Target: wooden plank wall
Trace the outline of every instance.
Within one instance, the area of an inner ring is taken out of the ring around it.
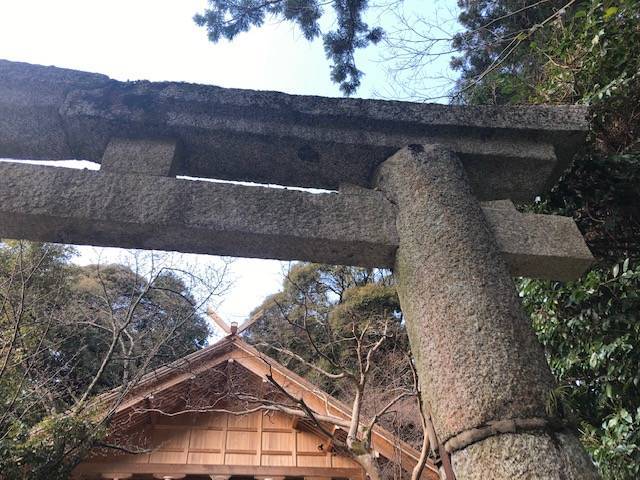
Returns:
[[[247,465],[281,467],[287,466],[298,467],[360,468],[352,459],[328,453],[328,443],[317,435],[295,429],[292,417],[280,413],[270,412],[258,412],[251,414],[239,416],[223,413],[188,414],[172,417],[158,417],[148,428],[148,436],[151,452],[137,455],[119,455],[107,457],[94,458],[89,462],[121,462],[161,464],[222,465]]]

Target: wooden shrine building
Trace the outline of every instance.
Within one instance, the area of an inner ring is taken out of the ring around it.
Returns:
[[[365,480],[364,471],[346,452],[334,447],[324,431],[332,431],[334,439],[347,433],[325,421],[326,417],[350,418],[350,408],[248,344],[236,335],[231,335],[216,343],[146,375],[132,392],[128,393],[117,407],[106,442],[119,447],[96,450],[74,470],[74,479],[200,479],[227,480],[231,478],[328,480],[333,479]],[[295,397],[303,400],[327,427],[322,429],[308,418],[287,414],[287,410],[251,408],[239,401],[237,395],[232,394],[229,385],[247,397],[268,386],[267,374]],[[384,429],[376,427],[373,434],[373,444],[383,462],[394,462],[408,478],[419,457],[419,452]],[[427,461],[421,480],[439,479],[435,466]],[[101,400],[108,404],[117,398],[120,392],[115,390],[104,395]]]

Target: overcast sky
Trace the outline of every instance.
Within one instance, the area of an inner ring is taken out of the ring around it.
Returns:
[[[233,42],[209,43],[203,30],[194,24],[192,16],[206,7],[205,0],[0,0],[0,58],[102,73],[119,80],[135,80],[139,79],[184,81],[229,87],[281,91],[294,94],[340,96],[339,89],[329,81],[329,67],[320,41],[308,43],[297,30],[288,23],[271,23],[260,29],[239,35]],[[280,287],[283,264],[276,261],[239,259],[233,263],[231,275],[236,282],[219,309],[221,316],[229,320],[241,320],[270,293],[275,292]],[[390,96],[385,71],[379,60],[380,49],[370,48],[358,55],[359,65],[366,73],[358,97]],[[94,263],[100,253],[104,259],[118,258],[117,249],[98,249],[83,246],[78,263]],[[407,0],[407,8],[423,11],[443,7],[451,10],[455,0]],[[216,261],[209,256],[196,256],[199,262]]]

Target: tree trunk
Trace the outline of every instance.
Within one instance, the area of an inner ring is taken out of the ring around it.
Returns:
[[[375,458],[372,452],[368,452],[361,454],[354,454],[354,459],[360,464],[369,480],[381,480],[381,475]]]
[[[548,418],[545,407],[554,382],[543,352],[516,295],[515,287],[478,202],[470,189],[461,163],[456,156],[441,147],[414,145],[397,153],[380,166],[377,185],[398,208],[397,227],[399,242],[394,272],[425,402],[431,406],[434,426],[440,442],[451,448],[453,469],[458,480],[479,479],[505,480],[526,479],[581,480],[598,478],[593,465],[572,432],[557,427],[557,419]],[[480,430],[480,435],[469,435],[476,429],[498,421],[498,431]]]

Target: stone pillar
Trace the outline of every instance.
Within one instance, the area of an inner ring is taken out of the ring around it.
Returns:
[[[547,417],[545,406],[554,382],[542,350],[517,297],[513,282],[480,207],[469,186],[461,163],[455,155],[440,146],[413,145],[400,151],[382,164],[377,175],[378,188],[396,205],[399,242],[394,272],[425,402],[430,407],[438,439],[452,454],[453,470],[458,480],[483,479],[501,480],[534,479],[564,480],[597,478],[594,468],[575,436],[571,432],[550,427],[558,423]]]

